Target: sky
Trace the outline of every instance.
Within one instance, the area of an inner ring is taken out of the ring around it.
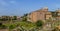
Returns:
[[[60,0],[0,0],[0,15],[15,15],[20,16],[26,13],[31,13],[29,12],[35,11],[44,7],[48,7],[49,11],[53,11],[59,8],[60,8]]]

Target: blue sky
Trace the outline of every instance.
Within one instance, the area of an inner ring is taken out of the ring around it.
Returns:
[[[48,7],[50,11],[54,10],[53,11],[59,8],[60,8],[60,0],[0,0],[0,15],[16,15],[20,16],[26,13],[28,13],[39,9],[43,7]]]

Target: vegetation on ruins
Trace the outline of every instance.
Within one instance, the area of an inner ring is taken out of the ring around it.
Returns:
[[[36,23],[37,28],[38,27],[42,27],[43,23],[43,21],[42,20],[38,20]]]
[[[6,26],[1,23],[0,24],[0,29],[6,29],[8,27]]]
[[[1,20],[5,20],[8,21],[7,23],[0,23],[0,29],[9,29],[10,31],[16,29],[17,31],[38,31],[38,30],[45,30],[43,29],[44,22],[42,20],[38,20],[37,22],[33,23],[33,22],[29,22],[29,21],[27,21],[27,16],[28,14],[24,14],[24,16],[22,16],[22,21],[16,21],[16,22],[14,22],[16,20],[17,17],[16,16],[14,16],[14,19],[11,20],[11,18],[8,18],[8,16],[5,18],[0,19],[0,22]],[[51,28],[53,28],[52,31],[55,31],[60,29],[55,28],[57,26],[60,25],[60,21],[55,21],[53,22],[51,18],[48,20],[45,21],[45,23],[50,23],[51,24]],[[9,21],[8,21],[9,20]],[[10,22],[11,21],[11,22]]]

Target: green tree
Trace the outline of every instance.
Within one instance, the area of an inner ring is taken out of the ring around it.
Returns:
[[[52,17],[56,18],[55,17],[59,15],[57,13],[59,12],[50,12],[52,13]]]
[[[17,16],[14,16],[14,20],[17,20]]]
[[[0,27],[2,24],[3,23],[0,23]]]
[[[27,18],[28,14],[27,13],[22,16],[22,21],[27,21]]]
[[[43,25],[43,21],[42,20],[38,20],[36,23],[37,28],[38,27],[42,27]]]

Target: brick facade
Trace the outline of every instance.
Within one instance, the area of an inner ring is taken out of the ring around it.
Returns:
[[[28,21],[35,22],[38,20],[46,20],[52,18],[52,14],[49,10],[48,12],[48,8],[46,7],[41,9],[30,13],[28,17],[29,17],[28,20]],[[60,10],[56,10],[58,11],[56,12],[60,12]],[[60,13],[57,13],[59,14],[60,14]],[[58,16],[57,15],[57,17],[58,17]],[[59,16],[59,18],[60,18],[60,17]]]

